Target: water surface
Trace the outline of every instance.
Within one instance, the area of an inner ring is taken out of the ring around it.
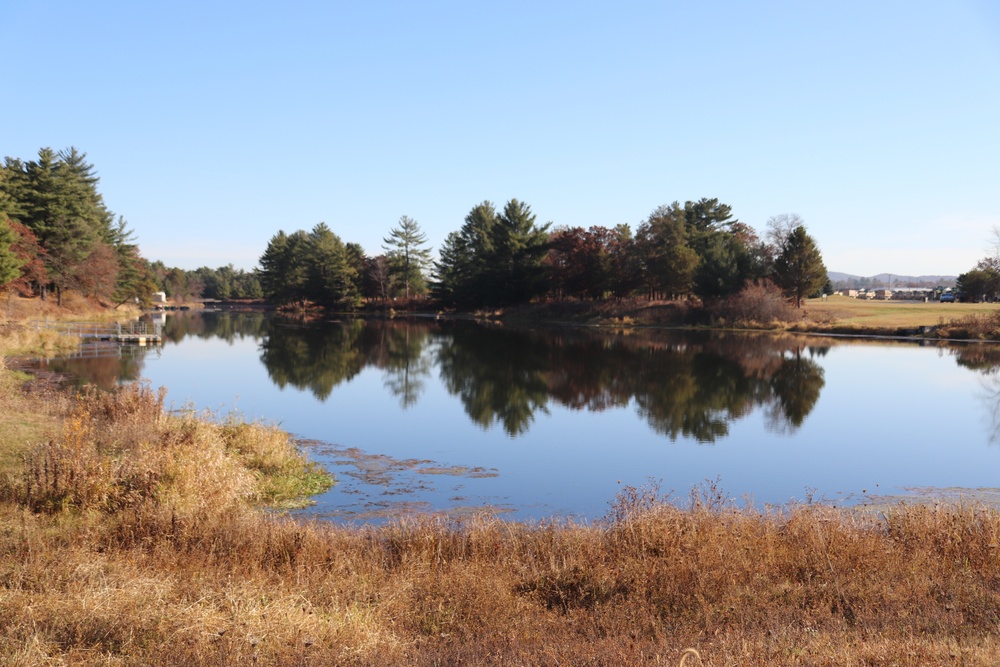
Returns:
[[[328,467],[340,482],[308,512],[337,520],[374,521],[412,511],[467,512],[486,508],[520,520],[556,516],[598,519],[622,487],[654,484],[683,502],[696,486],[715,482],[729,496],[762,506],[816,498],[847,505],[931,488],[971,492],[998,486],[1000,385],[998,348],[980,345],[938,347],[789,335],[663,331],[659,330],[522,329],[435,320],[351,320],[306,324],[255,313],[186,313],[167,316],[163,349],[103,348],[114,355],[52,361],[51,367],[105,386],[141,378],[169,389],[169,403],[224,415],[235,410],[248,417],[275,422],[304,441],[310,455]]]

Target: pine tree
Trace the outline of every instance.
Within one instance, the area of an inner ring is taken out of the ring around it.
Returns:
[[[360,295],[357,289],[356,272],[349,259],[347,249],[339,237],[331,231],[325,223],[318,223],[310,233],[308,239],[307,264],[307,295],[310,300],[323,305],[351,309],[356,308],[359,304]]]
[[[419,223],[405,215],[399,219],[399,225],[391,230],[389,236],[382,240],[390,262],[390,275],[398,283],[402,284],[404,297],[408,300],[412,294],[422,294],[427,290],[424,272],[430,263],[431,249],[422,247],[427,243],[427,236],[420,231]]]
[[[778,255],[775,261],[775,281],[790,298],[794,299],[797,308],[801,307],[802,299],[822,288],[827,280],[827,271],[818,248],[806,231],[805,227],[800,225],[787,234],[780,246]]]
[[[688,245],[689,228],[684,210],[676,201],[668,206],[661,206],[652,212],[647,220],[638,230],[638,237],[645,268],[645,276],[648,290],[651,294],[659,293],[669,298],[673,298],[690,293],[699,259],[698,254]]]
[[[299,230],[291,234],[280,231],[272,238],[260,260],[260,282],[264,298],[278,305],[283,305],[295,302],[305,302],[310,296],[310,270],[311,240],[306,232]]]
[[[548,225],[535,226],[536,217],[526,203],[513,199],[507,203],[494,228],[492,254],[490,265],[493,276],[494,291],[488,295],[491,304],[506,304],[527,302],[544,291],[543,277],[544,273],[543,261],[548,249]]]
[[[487,200],[471,208],[460,231],[450,233],[441,248],[439,261],[435,263],[436,280],[432,286],[434,297],[445,303],[462,307],[474,307],[484,303],[484,296],[490,289],[490,269],[489,262],[492,255],[497,215],[493,204]]]
[[[262,291],[265,298],[276,303],[284,303],[284,285],[287,260],[288,242],[288,237],[283,230],[279,230],[270,240],[263,254],[259,260],[260,269],[259,276]]]
[[[507,203],[502,214],[497,215],[492,203],[486,201],[474,207],[466,217],[461,231],[450,233],[441,249],[441,260],[435,265],[438,279],[434,287],[435,296],[447,302],[464,307],[507,305],[527,301],[543,292],[545,269],[543,261],[548,250],[548,224],[540,227],[535,224],[535,216],[528,205],[513,199]]]
[[[17,236],[10,226],[5,215],[0,214],[0,290],[4,290],[21,275],[20,270],[24,263],[17,255],[14,248]]]
[[[50,147],[39,150],[37,160],[26,162],[8,159],[5,163],[6,183],[5,190],[18,202],[11,216],[31,229],[45,252],[47,275],[57,290],[61,302],[62,289],[101,281],[104,277],[84,274],[92,271],[87,258],[105,255],[104,251],[97,249],[96,243],[111,243],[113,235],[113,215],[106,207],[97,188],[99,180],[92,165],[86,162],[86,155],[72,148],[57,154]],[[102,264],[102,270],[109,268]]]

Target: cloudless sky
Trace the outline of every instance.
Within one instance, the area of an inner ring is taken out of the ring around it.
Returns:
[[[327,223],[334,232],[376,254],[402,214],[417,220],[435,251],[477,202],[528,202],[540,223],[584,227],[628,223],[635,229],[657,205],[712,196],[732,206],[734,216],[763,232],[769,216],[797,212],[818,243],[830,270],[869,276],[877,273],[957,275],[987,253],[1000,215],[1000,4],[991,0],[910,0],[619,2],[386,2],[36,1],[0,0],[0,154],[34,160],[40,147],[80,149],[95,166],[107,206],[127,219],[146,257],[172,266],[253,268],[272,235]]]

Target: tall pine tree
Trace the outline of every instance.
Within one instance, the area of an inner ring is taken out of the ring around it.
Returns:
[[[427,290],[424,272],[430,263],[431,249],[423,247],[427,243],[427,238],[416,221],[404,215],[400,218],[398,226],[391,230],[389,236],[383,239],[383,248],[387,253],[390,264],[390,276],[395,283],[402,285],[404,297],[408,300],[413,294],[422,294]]]

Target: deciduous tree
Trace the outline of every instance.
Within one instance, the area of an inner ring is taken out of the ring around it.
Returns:
[[[586,230],[580,227],[558,229],[550,235],[548,253],[544,262],[549,269],[549,291],[561,296],[591,299],[601,298],[611,290],[612,265],[611,246],[615,237],[613,231],[601,226],[594,226]]]
[[[14,233],[15,237],[11,248],[22,263],[19,271],[21,276],[14,280],[11,286],[25,296],[34,294],[34,289],[47,283],[47,276],[45,265],[45,250],[41,247],[33,233],[24,225],[16,221],[8,219],[7,224]]]

